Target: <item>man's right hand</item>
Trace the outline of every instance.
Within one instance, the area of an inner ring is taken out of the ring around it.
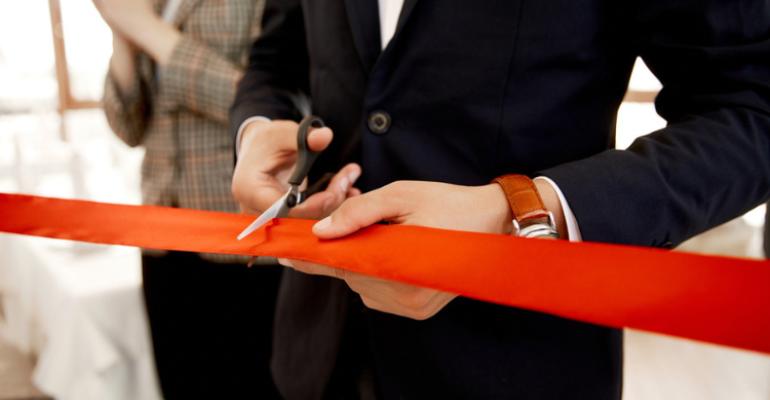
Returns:
[[[297,135],[298,125],[295,121],[281,120],[269,121],[254,121],[247,125],[241,135],[240,150],[233,177],[232,192],[243,213],[259,215],[285,194],[289,187],[288,180],[295,167],[297,159]],[[352,163],[342,168],[332,179],[326,189],[311,196],[301,204],[291,209],[289,217],[307,219],[320,219],[329,215],[340,206],[345,199],[360,194],[360,190],[352,186],[361,173],[361,168],[358,164]],[[326,149],[333,139],[333,133],[329,127],[310,129],[307,142],[310,149],[317,152]],[[301,190],[307,186],[307,181],[302,184]]]

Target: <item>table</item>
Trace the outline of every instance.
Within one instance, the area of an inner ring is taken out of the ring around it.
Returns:
[[[4,339],[27,353],[39,356],[33,379],[39,389],[58,400],[121,399],[136,399],[151,400],[162,399],[155,370],[150,334],[141,289],[140,253],[138,249],[118,246],[104,246],[0,233],[0,287],[5,323],[0,327]]]

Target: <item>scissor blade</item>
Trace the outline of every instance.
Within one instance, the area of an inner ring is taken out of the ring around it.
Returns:
[[[263,225],[274,218],[278,216],[281,211],[286,208],[286,201],[287,197],[292,193],[290,188],[289,191],[283,196],[242,232],[237,238],[239,241],[261,227]]]

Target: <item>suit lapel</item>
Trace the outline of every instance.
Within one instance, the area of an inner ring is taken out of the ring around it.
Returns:
[[[404,0],[397,24],[396,29],[392,38],[387,45],[375,66],[377,69],[381,59],[386,59],[383,63],[387,64],[392,62],[392,57],[390,54],[394,51],[392,50],[399,40],[406,25],[413,11],[418,0]]]
[[[349,22],[354,42],[361,61],[367,74],[371,71],[381,52],[380,28],[378,4],[378,0],[345,0],[345,4]]]
[[[355,45],[361,61],[367,74],[370,74],[380,58],[383,52],[381,48],[380,27],[379,9],[377,0],[345,0],[346,9]],[[404,0],[397,25],[395,33],[385,50],[392,47],[398,39],[414,9],[418,0]]]
[[[394,39],[403,28],[412,12],[418,0],[404,0],[404,2],[399,17],[396,30],[394,37]]]
[[[380,55],[371,71],[372,76],[379,73],[373,70],[382,70],[384,65],[387,69],[394,67],[393,50],[402,35],[402,33],[413,11],[418,0],[404,0],[404,2],[401,10],[394,35]],[[380,71],[380,76],[385,76],[388,74],[383,71]]]

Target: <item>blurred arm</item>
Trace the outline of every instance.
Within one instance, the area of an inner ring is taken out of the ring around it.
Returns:
[[[113,31],[113,55],[110,61],[110,66],[105,81],[102,104],[108,123],[119,138],[132,147],[141,144],[142,138],[149,116],[149,103],[148,98],[149,90],[145,82],[141,81],[137,72],[138,50],[127,40],[117,32]]]

